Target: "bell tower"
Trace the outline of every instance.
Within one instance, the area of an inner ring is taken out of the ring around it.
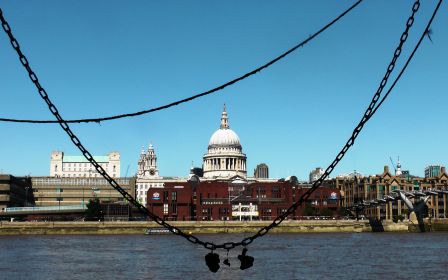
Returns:
[[[156,156],[154,148],[152,144],[151,143],[148,147],[147,152],[143,146],[142,148],[138,162],[138,165],[137,178],[152,178],[159,177],[159,175],[157,165],[157,156]]]

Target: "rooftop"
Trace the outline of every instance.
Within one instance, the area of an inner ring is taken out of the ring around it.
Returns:
[[[63,162],[72,163],[88,163],[89,161],[83,156],[64,156],[63,158]],[[102,163],[109,162],[109,157],[107,156],[95,156],[93,157],[96,162]]]

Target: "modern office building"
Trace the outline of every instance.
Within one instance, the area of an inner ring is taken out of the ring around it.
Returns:
[[[57,206],[80,205],[87,204],[90,199],[97,198],[102,202],[122,202],[124,199],[121,194],[111,187],[104,178],[88,177],[32,177],[31,180],[36,206]],[[117,183],[126,191],[135,197],[135,178],[116,178]]]
[[[266,179],[269,178],[269,169],[267,164],[263,163],[259,164],[258,164],[254,171],[254,178]]]
[[[435,177],[439,176],[443,167],[444,166],[438,165],[430,165],[426,167],[424,171],[425,177],[426,178]]]
[[[11,175],[4,174],[0,174],[0,211],[7,207],[19,207],[34,206],[34,197],[33,192],[31,186],[31,181],[30,177],[15,177]]]

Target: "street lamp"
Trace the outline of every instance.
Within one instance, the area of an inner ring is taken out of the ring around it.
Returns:
[[[60,211],[61,197],[61,191],[62,190],[58,189],[59,197],[58,197],[59,211]]]
[[[40,205],[42,208],[42,205],[43,193],[41,192],[39,192],[39,197]]]

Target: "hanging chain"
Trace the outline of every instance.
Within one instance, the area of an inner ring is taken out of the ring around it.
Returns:
[[[167,104],[157,107],[137,112],[123,114],[104,117],[83,119],[65,120],[68,123],[89,123],[93,122],[97,123],[119,119],[138,116],[162,110],[185,103],[204,96],[220,91],[227,87],[237,83],[258,73],[274,64],[300,48],[303,47],[345,16],[361,3],[363,0],[359,0],[346,10],[323,27],[308,37],[304,40],[270,61],[232,80],[204,92]],[[24,120],[5,118],[0,118],[0,121],[8,122],[27,123],[58,123],[58,120]]]
[[[13,47],[19,56],[20,61],[27,71],[31,80],[35,85],[39,94],[47,104],[50,111],[57,119],[59,124],[68,135],[75,146],[81,151],[84,156],[95,168],[108,183],[143,214],[149,217],[158,224],[166,228],[172,233],[183,237],[193,244],[198,244],[209,250],[222,249],[229,250],[239,246],[246,246],[252,243],[256,239],[268,233],[271,229],[276,227],[290,215],[296,211],[323,182],[330,174],[352,145],[367,121],[372,117],[372,111],[376,111],[375,106],[401,53],[402,47],[408,36],[408,32],[414,21],[414,16],[420,6],[420,1],[415,1],[412,8],[412,13],[407,21],[405,31],[401,34],[400,42],[394,53],[393,57],[390,63],[377,91],[371,101],[361,120],[354,130],[351,136],[334,160],[327,168],[324,173],[318,180],[313,183],[312,187],[308,190],[294,203],[288,208],[286,212],[276,218],[271,224],[260,229],[257,233],[238,242],[228,242],[220,244],[216,244],[211,242],[205,242],[193,235],[188,234],[184,232],[179,228],[168,223],[150,211],[140,203],[120,186],[96,161],[91,154],[83,145],[79,139],[72,131],[66,121],[62,118],[57,109],[48,96],[45,90],[41,85],[36,75],[32,70],[27,59],[21,50],[18,42],[13,35],[9,25],[3,16],[2,10],[0,8],[0,18],[3,28],[7,34]]]

